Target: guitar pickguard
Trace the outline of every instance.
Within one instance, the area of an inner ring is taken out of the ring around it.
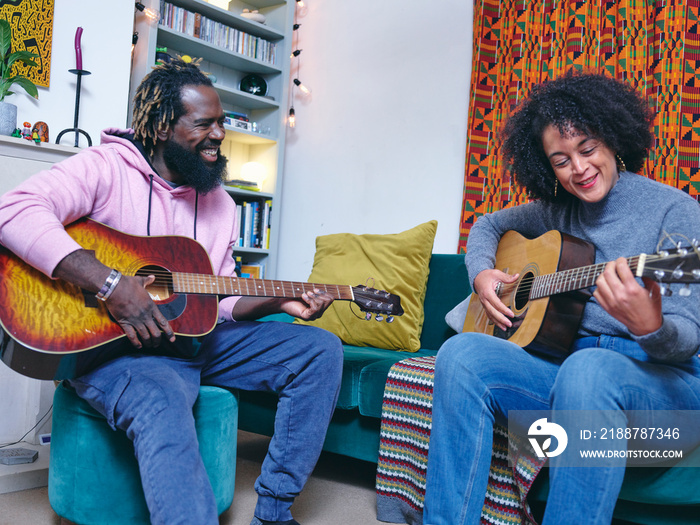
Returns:
[[[179,317],[184,313],[187,306],[187,294],[177,294],[172,296],[170,301],[161,303],[157,303],[158,308],[168,321],[171,321]]]
[[[499,338],[508,340],[515,334],[522,325],[527,313],[526,309],[522,314],[518,315],[511,319],[512,326],[504,330],[500,329],[499,327],[494,325],[493,335]]]

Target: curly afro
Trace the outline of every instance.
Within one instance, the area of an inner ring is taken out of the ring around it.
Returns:
[[[565,75],[555,80],[536,85],[530,94],[507,119],[500,133],[503,158],[517,184],[525,188],[530,198],[551,202],[565,200],[572,197],[566,192],[560,191],[555,195],[554,172],[544,152],[542,142],[543,131],[550,125],[556,126],[562,133],[574,130],[600,140],[622,159],[628,171],[637,172],[641,169],[654,140],[651,130],[654,115],[650,108],[631,85],[600,74],[576,72],[569,70]]]
[[[188,63],[178,58],[157,66],[143,79],[134,96],[132,126],[135,132],[134,138],[142,142],[147,153],[152,156],[157,142],[157,134],[159,129],[166,129],[175,124],[186,111],[182,101],[182,91],[185,86],[194,85],[212,86],[212,81],[198,68],[199,60]]]

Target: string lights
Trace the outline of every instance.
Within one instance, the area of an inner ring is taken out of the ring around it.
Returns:
[[[141,12],[148,18],[151,23],[157,23],[160,19],[160,13],[158,10],[147,7],[142,3],[137,1],[135,4],[135,9]]]
[[[296,124],[296,116],[294,106],[295,89],[298,89],[302,94],[307,96],[311,94],[311,89],[299,80],[299,75],[301,64],[300,56],[303,50],[299,48],[299,30],[301,25],[298,21],[298,17],[305,16],[307,9],[306,0],[296,0],[293,29],[294,32],[292,46],[293,50],[290,57],[293,62],[290,68],[290,77],[292,81],[290,88],[290,106],[287,120],[287,124],[290,128],[294,128]]]
[[[293,81],[294,85],[296,85],[302,93],[307,94],[307,95],[311,94],[311,89],[306,86],[306,85],[302,84],[300,80],[296,77]]]

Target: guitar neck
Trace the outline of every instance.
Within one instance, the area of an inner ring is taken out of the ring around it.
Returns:
[[[535,299],[586,288],[594,285],[597,278],[604,270],[607,263],[600,263],[593,265],[585,266],[544,275],[538,276],[533,279],[532,286],[529,295],[530,299]],[[646,258],[646,254],[642,254],[634,257],[627,258],[627,262],[633,274],[640,275],[643,270]]]
[[[172,277],[173,291],[177,293],[228,296],[249,296],[287,298],[298,298],[305,293],[312,292],[317,289],[329,294],[336,300],[354,300],[352,287],[347,285],[333,285],[298,282],[217,276],[202,274],[183,273],[173,272]]]

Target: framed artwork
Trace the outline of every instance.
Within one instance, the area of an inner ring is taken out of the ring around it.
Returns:
[[[39,58],[35,60],[40,67],[35,68],[17,65],[17,72],[26,76],[38,86],[49,87],[54,7],[54,0],[0,0],[0,18],[5,19],[9,22],[12,28],[12,50],[26,50],[38,54]]]

